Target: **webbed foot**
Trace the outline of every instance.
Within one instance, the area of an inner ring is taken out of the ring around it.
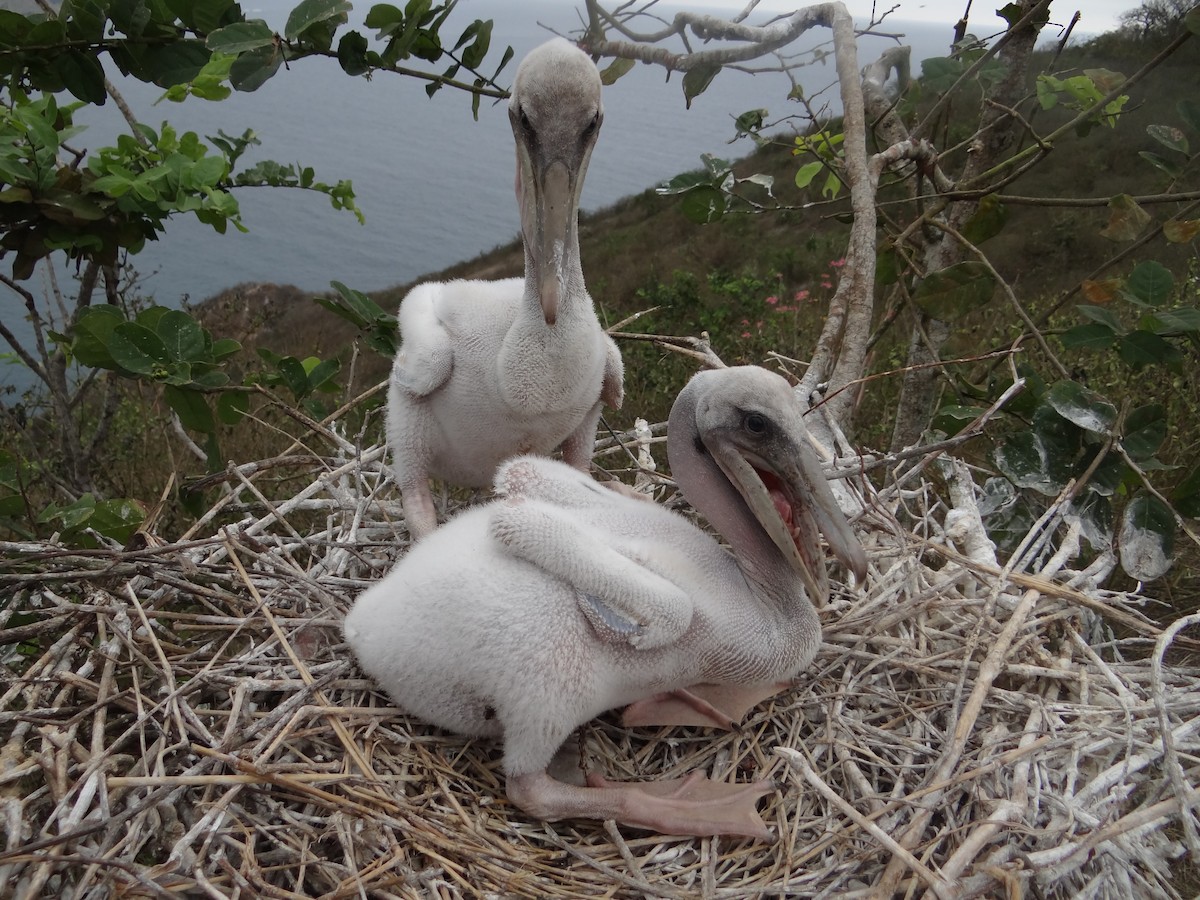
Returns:
[[[731,685],[701,684],[660,694],[631,703],[622,713],[622,724],[629,726],[668,726],[689,725],[734,730],[749,711],[763,701],[791,687],[791,682],[771,682],[757,685]]]
[[[683,778],[651,782],[613,782],[594,774],[588,776],[586,788],[561,783],[542,773],[508,778],[508,797],[518,806],[535,817],[551,821],[567,818],[612,819],[622,824],[663,834],[704,836],[723,835],[743,836],[774,842],[775,836],[767,827],[756,809],[756,800],[776,789],[775,783],[770,781],[736,784],[712,781],[696,771]]]

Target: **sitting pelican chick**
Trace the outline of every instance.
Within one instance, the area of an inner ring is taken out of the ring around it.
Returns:
[[[641,724],[707,724],[727,727],[764,699],[790,686],[819,649],[821,627],[812,602],[826,602],[829,588],[819,536],[861,582],[867,560],[836,504],[813,452],[791,389],[781,376],[753,366],[698,373],[678,396],[669,418],[668,451],[672,474],[685,496],[729,543],[732,552],[677,512],[605,488],[561,462],[529,455],[507,462],[496,475],[500,498],[462,513],[410,551],[390,574],[361,595],[346,618],[345,635],[363,668],[405,711],[456,733],[503,738],[508,798],[532,816],[551,821],[574,817],[609,819],[666,834],[773,837],[754,806],[773,783],[728,784],[693,773],[682,779],[640,783],[613,782],[592,773],[583,787],[556,780],[546,770],[557,750],[578,726],[606,710],[631,704],[626,715]]]
[[[601,326],[584,283],[579,252],[577,214],[583,179],[603,116],[600,77],[590,57],[561,37],[532,50],[517,70],[508,111],[517,147],[516,187],[525,255],[525,277],[494,281],[460,280],[420,284],[403,299],[398,316],[402,342],[394,362],[388,393],[387,432],[409,532],[416,539],[432,531],[437,525],[429,476],[462,486],[487,487],[501,461],[522,453],[548,454],[561,447],[564,461],[583,471],[589,468],[602,402],[619,409],[623,394],[623,367],[620,352]]]

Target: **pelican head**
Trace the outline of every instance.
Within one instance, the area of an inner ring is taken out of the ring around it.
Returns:
[[[558,37],[529,52],[517,70],[509,105],[509,115],[517,146],[516,192],[521,211],[521,225],[528,256],[527,281],[531,279],[547,325],[555,324],[570,267],[578,267],[576,226],[579,198],[588,162],[603,118],[600,75],[591,59],[567,40]]]
[[[759,367],[745,366],[697,373],[679,396],[671,414],[669,433],[676,428],[691,439],[679,450],[693,459],[683,464],[694,471],[708,468],[708,475],[688,497],[733,545],[761,549],[772,544],[801,579],[811,602],[822,603],[828,599],[828,584],[819,537],[823,534],[832,553],[861,581],[866,577],[866,557],[838,507],[814,453],[791,387],[783,377]],[[677,469],[675,445],[671,447],[672,470]]]

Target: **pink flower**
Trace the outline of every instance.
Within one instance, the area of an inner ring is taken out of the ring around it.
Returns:
[[[741,325],[746,326],[750,324],[748,319],[744,317],[741,321]]]
[[[828,289],[833,287],[832,283],[828,281],[821,281],[821,287]]]
[[[751,333],[747,331],[742,333],[741,337],[743,338],[747,338],[751,337]]]
[[[794,300],[798,302],[802,302],[809,298],[809,292],[806,288],[796,292],[794,296]]]
[[[778,296],[768,296],[765,301],[767,305],[776,305],[778,302]]]
[[[830,279],[831,277],[829,273],[821,273],[821,278],[826,281]]]
[[[846,263],[846,259],[844,257],[837,260],[831,260],[829,263],[830,266],[834,268],[839,268],[844,267]]]
[[[784,305],[779,305],[776,310],[778,312],[793,312],[797,309],[795,307]]]

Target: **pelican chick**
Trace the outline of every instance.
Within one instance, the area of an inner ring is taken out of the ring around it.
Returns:
[[[677,512],[606,489],[565,464],[534,456],[517,457],[499,469],[495,484],[502,498],[460,514],[412,550],[392,572],[360,596],[345,620],[345,635],[363,668],[409,713],[457,733],[503,738],[508,798],[533,817],[610,819],[667,834],[772,836],[754,806],[773,786],[769,781],[727,785],[694,773],[680,780],[622,784],[591,774],[585,787],[554,780],[546,771],[557,750],[577,727],[607,709],[626,706],[626,724],[702,724],[729,727],[760,701],[788,687],[818,651],[821,630],[813,602],[825,602],[829,590],[819,535],[859,581],[865,576],[866,558],[836,504],[819,467],[787,381],[757,366],[701,372],[680,393],[669,416],[668,453],[673,476],[685,496],[729,543],[732,553]]]
[[[623,397],[623,367],[620,352],[601,326],[584,283],[579,254],[577,212],[585,172],[603,118],[600,77],[592,60],[570,42],[558,37],[532,51],[518,67],[508,111],[517,149],[516,189],[525,254],[525,277],[494,281],[460,280],[420,284],[403,299],[398,316],[402,341],[391,372],[388,396],[387,433],[410,534],[418,539],[437,525],[429,476],[466,487],[488,487],[500,462],[522,453],[548,454],[561,447],[564,461],[585,472],[589,466],[602,403],[618,409]]]

